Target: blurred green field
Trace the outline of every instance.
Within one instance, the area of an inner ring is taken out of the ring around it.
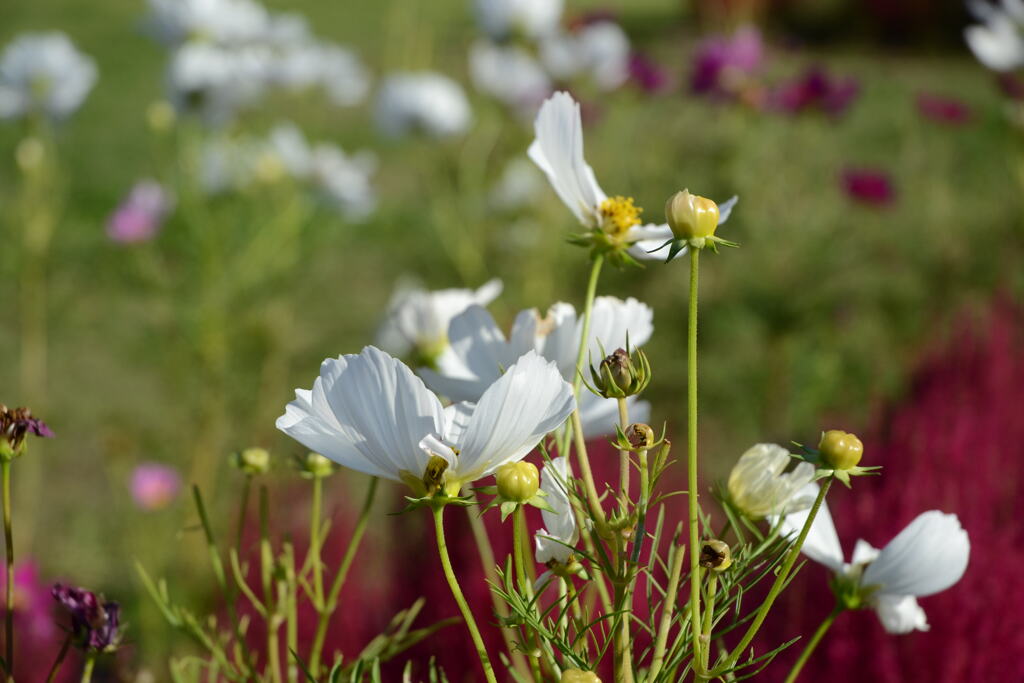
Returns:
[[[738,193],[741,201],[722,234],[743,246],[705,260],[701,326],[703,449],[709,459],[729,462],[751,442],[811,439],[826,424],[859,429],[883,401],[897,401],[917,357],[945,336],[953,320],[999,291],[1023,291],[1020,169],[1012,160],[1020,142],[990,77],[966,52],[892,52],[851,44],[832,51],[772,50],[769,73],[789,75],[814,62],[860,80],[863,94],[839,121],[812,114],[793,118],[718,104],[689,95],[683,87],[653,98],[626,87],[598,103],[601,115],[585,133],[588,159],[608,193],[630,195],[659,223],[665,198],[682,186],[718,200]],[[141,606],[131,560],[174,567],[179,528],[193,521],[186,504],[155,515],[134,512],[125,480],[142,459],[177,463],[187,472],[205,386],[190,340],[192,283],[180,281],[180,263],[163,262],[163,281],[149,271],[165,245],[178,244],[177,254],[189,254],[175,218],[155,244],[128,248],[108,242],[103,222],[136,178],[158,174],[169,143],[157,141],[146,127],[145,107],[161,97],[165,51],[141,32],[142,2],[48,0],[5,7],[0,45],[24,30],[62,29],[99,64],[100,80],[83,108],[58,134],[67,198],[49,262],[49,379],[40,413],[59,436],[35,447],[24,477],[42,477],[39,485],[16,486],[19,556],[36,556],[47,573],[103,589],[128,604],[129,622],[152,624],[152,609]],[[285,455],[299,450],[272,426],[295,386],[309,386],[321,359],[369,344],[397,279],[412,274],[431,287],[476,286],[494,275],[505,281],[505,293],[491,308],[505,325],[519,308],[581,301],[587,266],[584,252],[564,242],[576,226],[552,191],[530,211],[505,216],[489,210],[485,195],[510,158],[523,155],[533,134],[486,99],[472,94],[476,121],[466,139],[442,143],[383,141],[373,130],[370,105],[340,111],[310,99],[272,102],[244,122],[258,131],[282,117],[298,122],[313,139],[330,139],[348,150],[369,149],[378,155],[379,210],[365,223],[351,224],[321,211],[307,227],[295,276],[256,292],[229,316],[226,449],[259,444]],[[302,2],[266,2],[271,9],[302,11],[318,35],[353,46],[376,74],[395,68],[431,66],[467,84],[465,54],[475,30],[465,2]],[[656,335],[647,348],[656,374],[650,392],[656,419],[680,434],[685,383],[685,266],[653,264],[643,270],[607,271],[600,292],[639,298],[654,307]],[[699,26],[680,13],[674,0],[622,3],[619,16],[635,42],[684,82]],[[27,394],[18,384],[19,333],[16,249],[0,252],[0,298],[7,323],[0,328],[0,401],[18,405]],[[892,174],[898,198],[890,207],[868,208],[849,201],[837,180],[849,165],[878,167]],[[16,146],[25,131],[0,124],[0,221],[8,241],[18,235]],[[923,120],[913,101],[920,92],[954,95],[973,107],[973,121],[957,129]],[[569,2],[570,12],[601,4]],[[231,500],[222,494],[214,504],[223,511]],[[230,204],[213,215],[237,215]],[[139,645],[149,655],[161,646]]]

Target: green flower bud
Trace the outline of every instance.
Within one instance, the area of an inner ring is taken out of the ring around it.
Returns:
[[[150,130],[156,133],[165,133],[175,124],[176,116],[175,110],[169,102],[163,100],[159,100],[151,103],[147,108],[146,113],[146,120]]]
[[[686,189],[671,196],[666,204],[665,210],[667,222],[676,238],[683,240],[700,239],[714,236],[719,220],[719,208],[715,202],[707,198],[690,194]]]
[[[233,454],[232,459],[232,464],[244,473],[251,476],[261,474],[268,472],[270,468],[270,453],[265,449],[252,447]]]
[[[602,360],[597,369],[591,366],[590,371],[594,386],[598,394],[606,398],[624,398],[638,394],[646,388],[651,378],[650,366],[645,354],[639,349],[633,351],[632,355],[625,349],[620,348]]]
[[[852,434],[839,430],[830,430],[823,433],[818,448],[821,452],[822,460],[826,465],[838,470],[847,470],[857,466],[863,455],[863,445],[859,438]]]
[[[656,436],[653,429],[649,425],[642,423],[636,423],[629,426],[626,432],[626,436],[631,446],[636,450],[647,450],[656,442]]]
[[[319,453],[311,452],[299,459],[300,470],[303,475],[310,478],[325,478],[333,474],[335,467],[334,463],[329,459]]]
[[[732,563],[731,552],[730,547],[722,541],[717,539],[709,539],[702,543],[699,562],[702,567],[718,572],[724,571],[730,567]]]
[[[565,669],[560,679],[560,683],[601,683],[601,681],[595,673],[590,671],[585,671],[578,669]]]
[[[496,476],[497,486],[499,495],[505,500],[517,503],[525,503],[535,496],[539,489],[539,471],[533,464],[525,461],[504,464],[497,469]]]

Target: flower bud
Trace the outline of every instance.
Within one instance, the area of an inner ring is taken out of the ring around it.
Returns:
[[[649,425],[642,423],[634,423],[626,430],[626,436],[631,446],[637,450],[647,450],[655,443],[656,439],[655,433]]]
[[[496,473],[496,477],[498,492],[501,497],[508,501],[519,503],[525,503],[535,496],[539,489],[539,471],[533,464],[525,461],[513,462],[500,466]]]
[[[252,447],[233,454],[232,459],[232,464],[244,473],[250,476],[267,473],[270,468],[270,455],[267,450],[260,448]]]
[[[718,572],[724,571],[730,567],[732,562],[730,547],[722,541],[717,539],[708,539],[702,544],[699,562],[701,566]]]
[[[696,238],[706,238],[714,235],[719,221],[719,210],[717,204],[713,201],[704,197],[692,195],[686,189],[671,196],[666,204],[665,212],[667,222],[676,238],[683,240],[688,240]]]
[[[319,453],[311,452],[300,458],[299,462],[301,473],[305,476],[316,479],[329,477],[335,469],[334,463],[329,459]]]
[[[585,671],[578,669],[565,669],[560,679],[560,683],[601,683],[601,681],[595,673],[590,671]]]
[[[852,434],[839,430],[830,430],[823,433],[818,448],[820,450],[823,462],[834,469],[845,470],[855,467],[861,460],[863,453],[863,445],[859,438]]]
[[[154,133],[165,133],[174,125],[176,118],[176,114],[173,107],[169,102],[162,100],[152,102],[147,108],[146,113],[146,120],[149,127]]]
[[[9,460],[22,455],[25,451],[25,440],[29,434],[44,438],[52,437],[53,433],[43,421],[32,416],[31,410],[25,407],[11,409],[0,403],[0,458]]]
[[[646,388],[651,378],[650,366],[645,354],[639,350],[635,350],[632,355],[627,350],[620,348],[602,360],[597,369],[591,366],[590,371],[597,393],[605,398],[624,398],[638,394]]]

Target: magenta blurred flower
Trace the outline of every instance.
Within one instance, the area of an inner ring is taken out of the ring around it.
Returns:
[[[149,462],[141,464],[135,468],[131,475],[130,488],[132,497],[138,507],[145,510],[156,510],[163,509],[177,497],[181,487],[181,477],[177,470],[171,466],[158,463]]]
[[[69,612],[71,617],[71,627],[70,632],[75,646],[87,651],[99,653],[115,651],[120,644],[121,636],[119,627],[120,615],[120,607],[117,602],[105,601],[103,597],[85,589],[62,585],[58,582],[52,589],[52,597]]]
[[[888,174],[882,171],[866,168],[848,168],[841,173],[841,184],[846,193],[853,199],[859,202],[875,206],[881,206],[889,204],[895,199],[895,190]]]
[[[1006,73],[997,75],[997,83],[1001,92],[1007,97],[1014,100],[1024,100],[1024,82],[1018,77],[1013,74]]]
[[[725,96],[734,96],[744,90],[753,75],[761,66],[764,60],[764,48],[761,34],[757,28],[748,26],[739,29],[731,36],[713,36],[701,42],[697,47],[693,57],[693,72],[691,78],[691,89],[697,93]]]
[[[662,67],[643,53],[634,51],[630,56],[629,63],[629,71],[631,80],[644,91],[651,94],[661,92],[667,89],[669,85],[668,75]]]
[[[919,113],[926,118],[939,123],[955,126],[968,123],[972,117],[972,112],[969,106],[960,100],[949,97],[924,93],[919,93],[916,98],[916,102]]]
[[[141,180],[135,184],[128,196],[109,218],[107,225],[107,234],[110,239],[119,243],[135,243],[150,240],[156,235],[171,207],[171,200],[168,194],[160,184],[152,180]]]
[[[787,113],[795,114],[817,109],[835,117],[842,116],[859,93],[860,87],[856,80],[852,78],[841,79],[830,75],[820,67],[810,67],[798,77],[777,87],[771,97],[774,108]]]

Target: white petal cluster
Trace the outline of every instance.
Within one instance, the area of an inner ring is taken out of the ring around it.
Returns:
[[[296,398],[277,421],[277,427],[306,446],[343,466],[370,475],[397,481],[421,479],[432,456],[440,456],[449,464],[444,475],[445,489],[453,495],[462,487],[491,474],[501,465],[523,459],[546,434],[558,428],[575,407],[571,386],[562,379],[553,365],[535,354],[525,355],[483,394],[477,404],[460,403],[445,407],[404,364],[374,347],[367,347],[359,354],[325,360],[311,390],[296,390]]]
[[[563,0],[474,0],[474,9],[480,27],[494,40],[503,41],[511,37],[519,36],[535,40],[557,30],[563,10]]]
[[[597,21],[585,25],[575,32],[553,34],[541,42],[540,51],[541,60],[553,78],[562,82],[585,77],[600,90],[608,91],[616,89],[625,83],[629,76],[630,41],[620,26],[612,21]]]
[[[1000,72],[1010,71],[1024,67],[1024,0],[1002,0],[1001,4],[990,4],[983,0],[972,0],[967,6],[981,23],[967,27],[964,32],[965,40],[977,59],[988,68]]]
[[[498,180],[491,189],[489,195],[489,202],[494,208],[505,211],[513,211],[528,206],[540,195],[544,187],[544,180],[536,167],[526,159],[517,156],[508,162]]]
[[[443,138],[458,135],[466,131],[472,120],[472,112],[467,97],[457,82],[439,73],[427,71],[393,73],[383,80],[375,101],[375,120],[381,132],[390,137],[399,137],[415,133],[421,133],[433,138]]]
[[[261,181],[271,181],[284,176],[308,187],[320,196],[324,202],[349,219],[358,220],[371,213],[376,204],[376,196],[370,180],[376,168],[376,158],[370,153],[345,154],[339,147],[326,143],[311,144],[294,124],[284,123],[273,128],[266,138],[220,136],[207,141],[202,153],[200,172],[201,185],[207,193],[214,194],[244,190]]]
[[[421,368],[417,372],[432,389],[454,401],[474,401],[507,368],[528,352],[535,351],[555,364],[564,379],[571,382],[576,376],[576,358],[582,334],[582,321],[571,304],[559,302],[550,308],[546,317],[541,318],[536,309],[523,310],[516,316],[509,338],[505,336],[489,312],[479,306],[471,306],[452,320],[448,330],[449,350],[438,358],[437,369]],[[587,347],[595,363],[601,361],[601,347],[610,352],[625,345],[627,333],[632,348],[648,342],[653,330],[653,312],[649,307],[633,298],[624,301],[613,297],[597,297],[594,303]],[[613,434],[617,418],[617,402],[583,391],[578,399],[584,434],[589,438]],[[630,398],[631,418],[638,423],[649,419],[650,404]]]
[[[815,469],[810,463],[801,462],[789,472],[784,472],[792,461],[788,449],[775,444],[761,443],[753,446],[742,455],[730,474],[727,486],[731,502],[750,519],[760,519],[773,515],[779,515],[811,507],[814,497],[800,493],[814,479]]]
[[[483,39],[471,45],[469,56],[469,68],[472,81],[477,90],[493,97],[514,110],[532,113],[552,90],[551,78],[537,59],[521,46],[498,44]]]
[[[494,278],[475,290],[457,288],[430,291],[417,287],[405,285],[399,287],[393,295],[384,319],[377,332],[377,342],[380,347],[397,356],[405,356],[415,350],[419,356],[429,356],[443,352],[448,343],[448,328],[452,319],[473,305],[486,306],[499,296],[504,286],[500,280]]]
[[[571,472],[567,458],[560,456],[546,464],[541,474],[540,488],[546,495],[545,500],[551,510],[541,510],[544,527],[535,532],[535,558],[538,563],[546,564],[552,561],[562,564],[567,563],[579,538],[579,533],[568,495],[567,485],[571,476]]]
[[[535,120],[535,138],[528,151],[529,157],[544,173],[558,196],[585,228],[594,229],[602,227],[600,208],[607,196],[598,183],[593,170],[586,162],[583,152],[582,125],[579,106],[567,92],[557,92],[544,102]],[[674,236],[668,224],[633,226],[628,232],[626,238],[632,245],[628,251],[637,260],[663,260],[666,253],[660,249]],[[719,205],[719,226],[727,220],[739,198],[733,197]],[[684,248],[677,254],[676,259],[686,253]]]
[[[34,115],[40,115],[55,119],[63,119],[77,110],[96,82],[98,75],[94,61],[77,50],[69,38],[61,32],[24,34],[14,39],[0,55],[0,118],[16,118]]]
[[[180,110],[197,112],[210,123],[227,123],[241,110],[254,104],[273,87],[292,91],[320,88],[334,105],[347,106],[361,102],[369,91],[369,75],[362,63],[350,50],[318,39],[312,35],[305,20],[296,14],[272,14],[260,5],[249,0],[150,0],[148,23],[156,37],[172,49],[167,78],[169,98]]]
[[[926,631],[929,627],[925,614],[916,599],[943,591],[958,582],[967,568],[970,552],[969,538],[956,515],[934,510],[920,514],[880,551],[862,540],[858,540],[850,562],[845,564],[842,548],[827,506],[823,504],[812,525],[802,550],[809,557],[827,567],[843,580],[856,581],[866,603],[874,608],[883,626],[888,632],[900,634],[917,630]],[[791,537],[798,535],[809,514],[807,510],[788,514],[782,521],[782,533]],[[808,484],[804,495],[817,496],[817,484]]]

